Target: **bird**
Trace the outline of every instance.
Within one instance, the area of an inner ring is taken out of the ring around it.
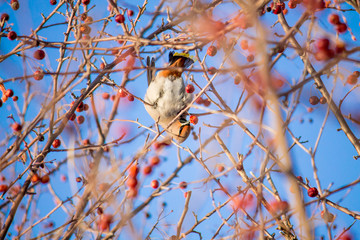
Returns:
[[[189,105],[193,99],[193,94],[185,92],[185,84],[182,75],[184,69],[189,67],[195,62],[188,53],[176,53],[172,50],[169,54],[169,68],[164,70],[158,71],[155,77],[155,60],[148,57],[147,62],[148,70],[147,74],[148,80],[148,87],[144,98],[145,102],[145,109],[155,122],[156,122],[174,139],[179,143],[183,142],[188,138],[191,129],[190,122],[186,120],[187,113],[184,113],[168,127],[168,126],[180,112],[184,110]]]

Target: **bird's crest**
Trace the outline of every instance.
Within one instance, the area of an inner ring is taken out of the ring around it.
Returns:
[[[193,57],[191,56],[187,53],[176,53],[173,51],[172,50],[169,54],[169,65],[171,65],[175,62],[180,58],[183,58],[184,60],[184,66],[182,67],[186,68],[190,67],[194,62]]]

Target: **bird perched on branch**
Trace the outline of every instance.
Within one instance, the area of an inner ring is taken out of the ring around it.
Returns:
[[[184,68],[187,68],[194,63],[193,59],[186,53],[174,53],[173,51],[169,53],[169,68],[164,70],[159,71],[154,78],[154,69],[148,69],[148,88],[145,97],[145,108],[149,115],[174,138],[177,142],[181,143],[186,140],[190,133],[190,124],[186,119],[186,113],[183,114],[168,127],[168,126],[174,119],[193,99],[193,94],[185,92],[185,85],[182,76]],[[154,60],[147,57],[147,64],[150,68],[155,66]]]

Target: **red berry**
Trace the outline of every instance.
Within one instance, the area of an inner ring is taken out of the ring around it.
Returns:
[[[14,94],[13,90],[11,89],[7,89],[5,93],[5,97],[6,96],[9,98],[13,96]]]
[[[50,178],[48,175],[43,175],[45,176],[41,177],[41,183],[45,184],[49,182]]]
[[[330,49],[325,49],[327,50],[323,49],[325,50],[321,50],[315,53],[315,59],[319,61],[325,61],[330,59],[334,57],[335,54],[334,50]]]
[[[123,98],[127,96],[128,95],[126,91],[122,88],[120,88],[118,92],[120,97]]]
[[[358,79],[356,76],[357,75],[352,74],[350,75],[349,75],[346,82],[351,85],[355,85],[357,83]]]
[[[82,112],[84,110],[84,106],[83,102],[80,102],[76,109],[77,112]],[[73,103],[72,104],[73,106]]]
[[[8,39],[13,40],[15,40],[17,37],[17,35],[15,31],[10,31],[7,35]]]
[[[198,122],[198,117],[194,115],[191,115],[190,118],[190,123],[194,124],[195,126]]]
[[[327,101],[325,97],[321,97],[320,100],[320,104],[326,104]]]
[[[3,21],[8,21],[9,19],[9,15],[7,13],[3,13],[1,16],[1,19],[0,20]]]
[[[330,15],[329,16],[328,20],[331,24],[336,25],[340,23],[340,21],[339,16],[336,14],[332,14]]]
[[[134,101],[134,97],[131,93],[130,96],[129,94],[127,98],[129,99],[127,100],[131,102]]]
[[[347,30],[347,25],[345,23],[341,23],[337,25],[336,24],[335,28],[338,33],[345,33]]]
[[[17,132],[21,131],[22,127],[20,124],[15,122],[15,124],[14,122],[11,126],[13,130]]]
[[[40,81],[38,80],[42,80],[44,76],[44,72],[39,70],[38,70],[34,72],[34,79]]]
[[[82,124],[85,120],[84,116],[81,115],[77,117],[77,122],[78,124]]]
[[[254,60],[254,56],[255,55],[251,54],[247,56],[247,60],[248,62],[252,62]]]
[[[317,105],[319,102],[319,98],[316,96],[311,96],[309,99],[309,103],[312,105]]]
[[[179,187],[182,189],[186,189],[187,187],[187,183],[184,181],[183,181],[179,183]]]
[[[210,56],[215,56],[217,53],[217,48],[214,46],[210,46],[207,50],[207,54]]]
[[[102,98],[106,100],[108,100],[110,98],[110,94],[106,92],[105,91],[102,95]]]
[[[84,111],[88,111],[89,109],[89,105],[88,104],[84,104]]]
[[[54,148],[58,148],[61,144],[61,141],[59,139],[55,139],[52,144],[52,145]]]
[[[234,79],[234,84],[237,85],[241,82],[241,77],[237,75]]]
[[[128,178],[127,182],[127,186],[130,188],[136,188],[136,187],[138,183],[137,179],[132,177]]]
[[[208,73],[211,75],[214,75],[216,72],[217,71],[215,67],[211,67],[208,69]]]
[[[159,186],[159,182],[156,180],[152,180],[151,183],[151,187],[155,189],[157,189]]]
[[[50,4],[52,5],[56,5],[57,3],[57,1],[55,0],[50,0]]]
[[[349,233],[346,233],[342,235],[341,236],[339,239],[340,240],[353,240],[352,234],[351,236]]]
[[[311,197],[316,197],[318,195],[318,191],[317,188],[313,187],[311,188],[309,188],[308,191],[308,196]]]
[[[116,22],[122,24],[120,23],[124,23],[125,19],[124,15],[120,14],[119,14],[115,16],[115,20]]]
[[[90,3],[90,0],[82,0],[82,4],[87,5]]]
[[[102,214],[101,213],[100,218],[98,222],[98,226],[100,231],[105,231],[110,229],[110,224],[111,224],[113,220],[113,216],[109,214]]]
[[[186,92],[189,93],[193,93],[195,90],[194,86],[192,84],[188,84],[185,89]]]
[[[0,192],[6,192],[8,190],[8,186],[5,184],[1,184],[0,187]]]
[[[33,55],[35,59],[41,60],[45,58],[45,52],[44,51],[40,49],[41,50],[37,50],[33,53],[35,54]]]
[[[13,101],[17,102],[16,101],[18,100],[18,96],[14,96],[12,97]]]
[[[206,105],[206,107],[210,106],[211,103],[209,99],[203,99],[202,103],[203,103],[205,107]]]
[[[84,146],[86,146],[90,144],[90,143],[89,139],[84,139],[82,142]]]
[[[296,1],[292,0],[289,0],[288,5],[290,9],[292,9],[296,8],[297,5]]]
[[[62,182],[66,182],[67,181],[67,177],[65,175],[61,175],[60,178],[60,179]]]
[[[3,103],[3,102],[0,98],[0,107],[2,107]]]
[[[352,74],[358,78],[360,76],[360,72],[358,71],[354,71]]]
[[[74,113],[70,116],[69,120],[72,121],[74,121],[76,118],[76,114]]]
[[[149,175],[152,171],[152,166],[150,165],[146,166],[145,166],[143,170],[143,174],[145,175]]]
[[[127,10],[127,14],[130,18],[131,17],[134,15],[134,11],[130,10]]]
[[[82,180],[82,178],[81,177],[77,177],[75,180],[77,181],[75,182],[81,182]]]
[[[281,5],[275,5],[277,6],[273,9],[272,13],[275,14],[280,14],[282,10],[282,9]]]
[[[150,164],[153,166],[158,165],[160,162],[160,158],[157,156],[152,156],[154,157],[150,158]]]
[[[317,48],[320,50],[325,50],[329,49],[330,42],[329,39],[323,38],[324,39],[319,39],[316,43]]]
[[[217,169],[219,172],[223,172],[225,169],[223,165],[219,165],[217,168]]]
[[[138,194],[138,190],[135,188],[130,188],[128,192],[128,197],[131,198],[136,198]]]
[[[100,65],[100,69],[104,69],[105,67],[105,63],[102,62]]]
[[[10,5],[11,3],[11,8],[14,10],[18,10],[20,6],[18,0],[11,0]]]
[[[103,214],[103,209],[100,207],[98,207],[97,210],[97,214],[99,215]]]
[[[345,43],[341,42],[337,42],[335,46],[335,51],[337,54],[341,53],[345,51]]]

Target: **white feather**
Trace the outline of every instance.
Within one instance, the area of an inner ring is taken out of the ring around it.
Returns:
[[[159,121],[170,118],[173,118],[181,111],[191,102],[193,98],[193,94],[186,93],[184,83],[184,81],[182,77],[175,78],[174,80],[170,80],[170,78],[157,76],[150,84],[147,90],[145,97],[145,101],[151,105],[145,104],[145,107],[150,116],[156,121],[160,120]]]

